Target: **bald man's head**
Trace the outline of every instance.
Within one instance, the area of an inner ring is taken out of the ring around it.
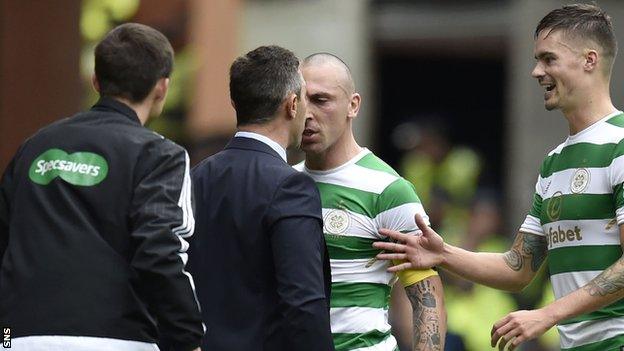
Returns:
[[[338,57],[332,54],[323,52],[313,54],[305,58],[302,63],[302,68],[304,69],[311,66],[332,66],[336,68],[336,73],[339,74],[338,78],[342,87],[348,95],[355,92],[355,86],[350,69],[344,61]]]

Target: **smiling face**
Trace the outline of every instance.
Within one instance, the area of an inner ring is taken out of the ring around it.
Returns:
[[[308,102],[308,113],[306,117],[306,123],[300,148],[307,154],[322,155],[342,146],[350,140],[351,134],[351,120],[356,116],[359,105],[359,95],[353,92],[353,88],[349,83],[348,76],[342,67],[331,63],[304,66],[303,75],[306,82]]]
[[[544,89],[544,101],[546,110],[560,109],[565,112],[574,109],[583,96],[582,84],[585,78],[584,63],[584,57],[580,47],[574,40],[569,39],[560,31],[550,31],[546,29],[540,32],[535,42],[535,52],[536,65],[531,74]]]

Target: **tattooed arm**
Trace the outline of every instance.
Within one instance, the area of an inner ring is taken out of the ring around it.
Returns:
[[[520,343],[537,337],[559,322],[568,319],[597,310],[614,302],[624,298],[624,255],[614,263],[586,285],[540,309],[529,311],[518,311],[510,314],[497,322],[492,329],[492,347],[498,343],[501,350],[509,343],[509,350],[514,350]],[[620,241],[624,247],[624,225],[620,225]]]
[[[444,243],[441,237],[432,229],[427,226],[421,218],[417,217],[418,228],[424,233],[420,236],[410,236],[394,231],[383,229],[379,232],[399,242],[380,242],[374,243],[374,247],[387,251],[378,255],[378,259],[407,260],[403,263],[392,267],[388,271],[398,271],[410,268],[420,269],[435,266],[441,267],[465,279],[502,290],[518,291],[525,287],[532,279],[546,258],[547,250],[547,241],[545,237],[539,235],[519,232],[510,250],[505,253],[472,252]]]
[[[440,278],[436,275],[404,288],[412,306],[413,332],[413,351],[440,351],[444,350],[444,341],[446,334],[446,314],[443,299],[443,290]]]

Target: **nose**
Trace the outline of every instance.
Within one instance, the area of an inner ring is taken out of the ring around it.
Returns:
[[[535,65],[535,66],[531,73],[532,77],[539,79],[545,75],[544,71],[539,62],[538,61]]]

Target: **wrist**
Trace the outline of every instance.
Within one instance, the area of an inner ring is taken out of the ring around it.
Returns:
[[[549,322],[551,327],[557,325],[561,320],[565,318],[565,317],[555,301],[555,302],[541,308],[542,311],[545,316]]]
[[[453,246],[448,244],[444,241],[441,257],[441,261],[439,265],[439,266],[443,268],[447,268],[448,266],[448,257],[452,254]]]

